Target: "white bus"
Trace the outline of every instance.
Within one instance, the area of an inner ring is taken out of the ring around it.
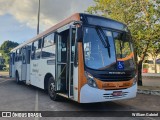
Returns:
[[[81,13],[77,13],[59,23],[42,33],[11,50],[10,57],[10,77],[14,78],[18,84],[24,82],[28,85],[32,85],[48,91],[49,96],[53,100],[58,100],[58,96],[62,96],[71,99],[80,103],[84,103],[101,102],[125,99],[133,98],[136,96],[137,88],[137,75],[135,59],[134,54],[133,44],[131,38],[130,33],[126,25],[117,21],[102,17]]]

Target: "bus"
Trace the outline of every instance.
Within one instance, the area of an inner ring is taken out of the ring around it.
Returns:
[[[10,77],[15,78],[15,80],[18,84],[23,82],[28,85],[36,86],[37,87],[48,91],[49,97],[53,100],[58,100],[59,96],[62,96],[75,101],[79,103],[86,103],[103,102],[117,100],[127,99],[136,97],[137,89],[137,72],[135,58],[135,54],[133,44],[130,33],[126,25],[120,22],[110,19],[99,16],[82,13],[76,13],[71,16],[38,35],[32,39],[25,42],[21,44],[15,48],[11,50],[10,55]]]

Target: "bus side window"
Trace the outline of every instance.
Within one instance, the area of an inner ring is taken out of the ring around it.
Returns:
[[[26,48],[27,52],[26,59],[26,63],[29,64],[30,64],[31,54],[32,49],[31,51],[32,45],[32,43],[29,43]]]
[[[31,57],[32,60],[35,59],[35,50],[34,43],[32,43],[32,46]]]
[[[43,46],[42,51],[42,58],[51,57],[55,56],[55,44],[54,37],[54,33],[49,34],[48,36],[44,37],[43,41],[43,45],[41,46]]]
[[[21,50],[23,50],[22,53],[22,63],[25,64],[26,63],[26,59],[25,54],[26,47],[25,47]]]
[[[31,57],[32,61],[34,59],[40,59],[41,53],[41,48],[42,40],[40,39],[38,40],[33,43],[32,44],[32,52]]]
[[[19,52],[19,56],[18,59],[19,57],[18,61],[22,61],[22,48],[20,48]]]
[[[43,47],[48,47],[54,45],[54,33],[50,34],[48,36],[44,37],[43,42]]]
[[[17,60],[17,51],[16,49],[15,56],[15,63]]]
[[[36,59],[40,59],[41,55],[41,51],[42,39],[40,39],[36,42],[38,42],[38,45],[36,49],[35,55]]]
[[[16,52],[16,59],[15,57],[16,60],[14,61],[18,62],[19,60],[19,49],[17,49]]]
[[[12,53],[12,63],[14,66],[15,60],[15,53]]]

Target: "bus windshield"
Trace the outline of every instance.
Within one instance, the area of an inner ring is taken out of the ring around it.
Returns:
[[[130,39],[129,37],[125,39],[124,40],[123,32],[114,32],[104,29],[100,28],[103,30],[100,32],[98,32],[96,27],[85,27],[84,30],[84,36],[83,43],[84,55],[85,65],[89,68],[99,70],[107,70],[105,69],[114,70],[126,70],[133,69],[135,68],[133,54],[133,49],[131,43],[129,39]],[[108,45],[108,47],[105,46]]]

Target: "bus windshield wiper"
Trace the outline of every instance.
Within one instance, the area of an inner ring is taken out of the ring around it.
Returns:
[[[103,30],[100,26],[96,26],[96,28],[95,28],[98,35],[101,41],[104,46],[104,47],[108,49],[108,53],[110,59],[111,56],[110,49],[110,45],[108,39],[108,38],[105,34]]]

